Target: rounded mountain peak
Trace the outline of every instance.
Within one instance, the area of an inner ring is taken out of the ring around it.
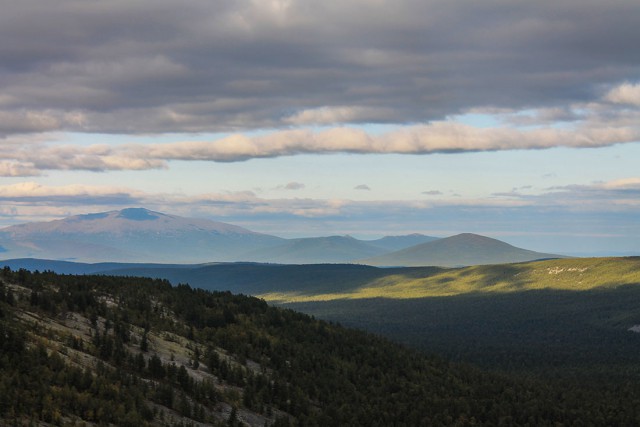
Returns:
[[[128,208],[120,210],[115,217],[131,220],[138,221],[157,220],[162,216],[166,216],[166,215],[143,208]]]

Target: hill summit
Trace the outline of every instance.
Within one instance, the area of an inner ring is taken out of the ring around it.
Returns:
[[[492,264],[499,264],[530,261],[551,258],[564,258],[564,256],[537,252],[516,247],[496,239],[471,233],[463,233],[454,236],[420,244],[402,250],[379,256],[366,259],[362,263],[378,266],[444,266],[449,267]]]

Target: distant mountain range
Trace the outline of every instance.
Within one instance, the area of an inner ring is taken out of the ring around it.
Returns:
[[[354,238],[350,236],[330,236],[328,237],[304,238],[289,240],[277,246],[250,252],[246,254],[247,260],[253,261],[288,264],[333,263],[347,262],[356,259],[384,254],[389,251],[381,247]]]
[[[403,236],[388,236],[375,240],[361,240],[348,236],[338,236],[303,238],[288,240],[277,246],[255,250],[245,254],[243,260],[247,261],[289,264],[334,263],[343,263],[384,254],[413,246],[417,244],[437,240],[439,238],[418,234],[412,234]]]
[[[185,218],[152,211],[142,208],[131,208],[117,211],[74,216],[55,221],[29,223],[0,229],[0,252],[5,259],[33,258],[90,263],[108,262],[131,263],[196,264],[201,263],[238,261],[287,264],[343,263],[357,263],[381,266],[451,266],[529,261],[544,258],[555,258],[559,256],[520,249],[496,240],[471,234],[464,234],[444,239],[418,234],[402,236],[388,236],[375,240],[361,240],[348,236],[339,236],[287,239],[252,231],[235,225],[202,219]]]
[[[368,241],[368,243],[377,247],[384,249],[386,252],[391,251],[396,251],[420,244],[432,241],[439,240],[439,238],[416,233],[408,235],[400,236],[388,236],[375,240]]]

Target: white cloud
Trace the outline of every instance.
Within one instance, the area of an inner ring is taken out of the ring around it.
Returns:
[[[162,169],[169,167],[169,162],[178,160],[187,161],[236,162],[257,158],[268,158],[306,154],[352,153],[363,154],[397,154],[420,155],[443,153],[541,149],[557,147],[590,148],[640,141],[640,126],[636,120],[640,120],[640,113],[628,112],[607,117],[601,104],[593,104],[586,119],[565,127],[546,126],[521,128],[511,126],[491,127],[478,127],[450,120],[433,122],[428,124],[401,127],[383,134],[369,133],[363,128],[347,127],[336,127],[314,131],[307,129],[280,130],[255,136],[234,134],[212,141],[182,141],[166,143],[111,145],[104,144],[74,145],[40,141],[22,144],[0,141],[0,176],[19,176],[36,175],[46,170],[89,170],[93,171]]]
[[[542,149],[557,147],[592,148],[640,141],[640,109],[620,108],[611,107],[612,102],[640,105],[640,86],[626,83],[612,89],[599,101],[573,105],[569,108],[546,108],[522,111],[495,111],[496,122],[504,125],[490,127],[474,126],[460,122],[456,115],[452,119],[401,127],[386,133],[367,133],[366,128],[338,126],[315,131],[308,129],[288,129],[253,135],[235,133],[212,141],[192,140],[164,143],[133,143],[121,145],[96,144],[88,145],[60,144],[63,134],[39,133],[21,137],[13,136],[0,139],[0,176],[36,176],[47,170],[88,170],[92,171],[160,169],[169,167],[169,162],[178,160],[189,161],[236,162],[257,158],[266,158],[307,154],[351,153],[368,154],[419,154]],[[56,118],[54,114],[24,111],[10,114],[0,112],[0,121],[15,122],[17,127],[43,131],[58,127],[58,123],[82,123],[86,120],[82,113],[69,112]],[[339,116],[350,114],[354,111],[350,106],[334,109],[320,109],[303,120],[334,122],[340,122]],[[314,113],[320,113],[322,117],[311,120]],[[517,127],[527,123],[527,128]]]
[[[243,135],[233,135],[216,141],[206,142],[182,142],[155,145],[151,147],[137,147],[133,150],[159,160],[186,160],[239,161],[255,158],[275,157],[309,153],[321,154],[330,153],[426,154],[435,153],[513,150],[520,149],[542,149],[562,146],[580,148],[599,147],[640,140],[640,128],[630,127],[595,127],[584,125],[572,129],[540,128],[525,130],[511,127],[493,128],[481,128],[455,122],[443,121],[424,125],[410,126],[382,135],[371,135],[361,129],[340,127],[314,132],[307,130],[293,130],[277,131],[263,136],[251,137]]]
[[[625,212],[632,215],[637,215],[637,210],[640,206],[640,178],[636,177],[626,178],[588,184],[579,184],[549,187],[542,194],[524,194],[516,192],[493,194],[497,196],[503,196],[511,200],[518,200],[525,201],[532,206],[544,207],[565,210],[572,212],[600,212],[604,215],[610,215],[615,212]]]
[[[35,176],[40,175],[40,171],[32,165],[25,163],[19,163],[11,161],[0,161],[0,177],[22,177]]]
[[[45,198],[49,197],[53,198],[63,196],[81,197],[88,196],[109,196],[127,194],[131,196],[140,195],[141,193],[127,188],[107,186],[88,186],[84,185],[50,186],[28,181],[30,182],[22,182],[15,184],[0,186],[0,198],[16,200],[31,198]]]
[[[606,94],[605,99],[613,103],[620,104],[624,104],[636,106],[640,106],[640,84],[625,83],[612,89]]]
[[[378,108],[354,106],[341,106],[339,107],[324,107],[302,110],[284,119],[285,123],[297,125],[330,125],[342,123],[373,122],[382,120],[392,114],[387,108]]]
[[[625,178],[609,181],[602,184],[601,183],[601,187],[607,189],[631,189],[640,190],[640,177],[632,177],[630,178]]]

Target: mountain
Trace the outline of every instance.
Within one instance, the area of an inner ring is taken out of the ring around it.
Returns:
[[[4,259],[33,258],[91,263],[99,262],[192,264],[218,262],[251,262],[295,264],[350,263],[357,262],[382,266],[453,266],[527,261],[558,256],[527,251],[490,238],[469,234],[463,234],[443,239],[417,234],[384,237],[376,240],[366,241],[347,236],[339,236],[287,239],[255,232],[235,225],[202,219],[186,218],[152,211],[142,208],[130,208],[122,210],[74,216],[54,221],[23,224],[0,229],[0,252]]]
[[[209,264],[169,264],[147,263],[119,263],[115,262],[85,263],[58,260],[29,258],[19,258],[0,261],[0,268],[5,266],[15,270],[23,269],[31,271],[50,271],[59,274],[107,274],[112,271],[134,270],[147,271],[153,269],[195,269]]]
[[[372,245],[385,249],[385,251],[396,251],[400,250],[423,243],[438,240],[438,237],[429,236],[417,233],[401,236],[386,236],[376,240],[364,241]]]
[[[408,269],[386,269],[354,264],[319,264],[297,265],[245,263],[222,263],[217,264],[186,267],[138,266],[125,266],[121,268],[97,272],[103,274],[132,277],[148,277],[168,280],[173,284],[186,283],[199,288],[218,291],[225,291],[263,297],[280,294],[285,295],[311,296],[316,294],[343,293],[367,286],[391,275],[403,273],[409,274]]]
[[[530,377],[491,373],[408,349],[380,337],[320,321],[294,311],[271,307],[259,299],[222,292],[208,292],[183,285],[172,287],[160,280],[103,276],[59,276],[51,272],[31,273],[2,269],[0,273],[0,425],[237,426],[294,426],[543,425],[635,425],[640,414],[631,370],[622,390],[541,382]]]
[[[362,260],[362,263],[379,266],[444,266],[448,267],[472,265],[499,264],[522,262],[551,258],[564,258],[560,255],[541,253],[515,247],[504,242],[491,238],[470,233],[464,233],[457,235],[421,244],[395,252]]]
[[[347,236],[331,236],[327,237],[301,238],[286,241],[277,246],[249,252],[240,260],[247,261],[292,264],[333,263],[342,263],[383,254],[386,250],[376,245]]]
[[[395,251],[429,241],[437,240],[439,238],[418,234],[413,234],[404,236],[387,236],[380,239],[367,241],[356,239],[350,236],[335,236],[292,239],[274,247],[252,251],[243,255],[243,261],[293,264],[332,263],[346,263]]]
[[[217,261],[230,261],[251,248],[261,248],[273,246],[281,242],[281,238],[251,231],[234,225],[202,219],[193,219],[160,213],[141,208],[131,208],[118,211],[73,216],[60,220],[11,226],[0,230],[0,246],[5,248],[4,258],[42,258],[88,262],[98,261],[191,263]]]

